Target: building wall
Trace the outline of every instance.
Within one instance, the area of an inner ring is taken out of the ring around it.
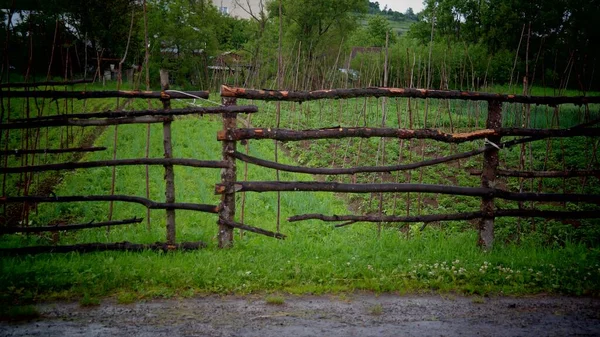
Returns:
[[[214,5],[224,13],[234,17],[246,19],[251,18],[250,14],[247,12],[251,11],[254,15],[258,17],[260,12],[260,4],[265,4],[267,0],[212,0]]]

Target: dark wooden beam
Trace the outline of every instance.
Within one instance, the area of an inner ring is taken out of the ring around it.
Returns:
[[[292,101],[299,102],[324,99],[343,99],[361,97],[386,97],[429,98],[463,100],[480,101],[493,101],[515,103],[538,104],[542,104],[554,106],[561,104],[574,104],[579,105],[596,103],[600,103],[600,96],[575,96],[571,97],[563,96],[530,96],[464,91],[454,91],[434,90],[407,88],[381,88],[377,87],[346,89],[340,89],[309,91],[294,91],[260,90],[232,87],[223,85],[221,88],[221,96],[235,98],[274,101]]]
[[[134,218],[132,219],[114,221],[98,222],[96,223],[92,222],[81,224],[65,225],[55,226],[29,226],[31,227],[14,226],[0,227],[0,234],[28,233],[37,233],[55,231],[65,231],[95,228],[113,226],[133,224],[141,223],[143,220],[143,218]]]
[[[47,90],[45,91],[0,91],[0,97],[7,98],[39,98],[60,99],[64,98],[83,99],[110,98],[131,98],[154,99],[194,99],[197,97],[204,99],[209,99],[209,91],[191,91],[183,93],[173,92],[164,93],[159,91],[73,91],[63,91]]]
[[[336,127],[332,128],[307,130],[298,131],[286,129],[264,128],[246,128],[234,129],[226,131],[222,130],[218,133],[217,139],[221,141],[235,141],[251,139],[272,139],[282,141],[296,141],[320,139],[334,139],[355,137],[362,138],[383,137],[401,139],[429,139],[449,143],[462,143],[475,140],[493,137],[508,136],[551,137],[600,136],[600,128],[543,129],[511,128],[502,128],[486,129],[465,133],[447,133],[434,129],[418,129],[372,128],[362,127],[352,128]]]
[[[65,246],[37,246],[16,248],[0,249],[0,255],[20,255],[31,254],[54,253],[65,253],[76,252],[83,253],[107,251],[126,251],[139,252],[148,250],[168,252],[169,251],[178,251],[197,250],[208,246],[203,242],[194,242],[182,243],[171,245],[166,243],[140,244],[136,244],[128,242],[121,242],[119,243],[99,243],[81,244]]]
[[[209,205],[189,203],[159,203],[145,198],[139,197],[120,195],[93,195],[89,196],[38,196],[0,197],[0,204],[9,203],[21,203],[25,202],[32,203],[55,203],[78,202],[86,202],[95,201],[99,202],[110,201],[115,201],[135,203],[143,205],[151,209],[172,209],[191,210],[216,214],[218,211],[218,206],[213,205]]]
[[[236,192],[293,192],[310,191],[315,192],[319,191],[341,193],[403,193],[410,192],[433,193],[452,195],[459,195],[476,197],[497,198],[519,201],[535,201],[558,202],[566,201],[577,202],[600,203],[600,195],[596,194],[563,194],[541,193],[521,193],[511,192],[493,188],[473,187],[464,187],[445,185],[423,184],[387,183],[373,184],[351,184],[332,182],[297,182],[253,181],[243,182],[235,182],[234,188]],[[217,184],[215,190],[216,194],[224,194],[227,188],[225,184]]]
[[[14,167],[0,167],[0,173],[13,173],[36,172],[50,171],[79,169],[103,167],[126,166],[145,165],[158,165],[162,166],[167,165],[175,165],[199,168],[228,168],[228,163],[221,161],[205,161],[193,159],[163,158],[142,158],[140,159],[127,159],[111,160],[84,162],[76,162],[52,164],[30,166]]]

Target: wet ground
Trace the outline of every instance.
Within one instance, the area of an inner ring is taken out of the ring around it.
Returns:
[[[156,300],[125,305],[106,300],[99,306],[84,309],[76,303],[53,303],[38,305],[42,318],[25,322],[0,322],[0,336],[253,336],[267,337],[276,336],[494,336],[600,336],[600,300],[593,298],[552,297],[540,296],[525,298],[494,297],[490,298],[468,297],[450,295],[410,296],[361,294],[345,294],[325,296],[286,296],[281,305],[268,304],[264,296],[234,297],[222,297],[212,296],[178,300]]]

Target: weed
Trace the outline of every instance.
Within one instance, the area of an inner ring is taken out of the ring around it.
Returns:
[[[378,304],[372,305],[369,309],[369,314],[371,315],[378,316],[383,314],[383,307],[380,303],[376,303]]]
[[[0,310],[0,320],[15,321],[29,320],[37,318],[41,315],[39,311],[35,306],[31,305],[23,305],[21,306],[7,306]]]
[[[135,302],[139,299],[138,298],[135,293],[131,292],[122,292],[124,293],[120,293],[117,297],[117,302],[120,304],[130,304]]]
[[[265,298],[265,302],[270,305],[283,305],[285,302],[285,298],[282,296],[270,295]]]
[[[96,306],[100,305],[100,301],[99,298],[95,297],[93,297],[87,293],[85,293],[83,297],[80,299],[79,303],[81,307],[89,307]]]
[[[485,302],[484,298],[479,296],[477,296],[472,298],[471,302],[475,304],[484,304]]]

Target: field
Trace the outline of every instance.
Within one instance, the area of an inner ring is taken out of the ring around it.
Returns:
[[[0,303],[16,305],[45,300],[79,299],[83,305],[109,296],[124,302],[153,298],[189,297],[200,293],[237,294],[281,292],[296,294],[338,293],[359,290],[406,293],[423,292],[456,292],[470,294],[520,294],[553,293],[597,296],[600,292],[600,275],[597,221],[581,221],[576,225],[557,221],[501,219],[497,223],[497,244],[491,252],[484,253],[476,247],[475,222],[450,222],[426,227],[385,224],[379,233],[374,225],[359,223],[342,228],[314,221],[287,223],[286,217],[303,213],[341,214],[377,213],[379,196],[363,195],[349,197],[322,193],[281,193],[282,231],[289,238],[280,241],[247,233],[236,233],[234,248],[226,250],[216,249],[216,216],[184,211],[177,211],[177,241],[205,241],[209,247],[198,251],[162,253],[151,252],[135,253],[49,254],[0,258]],[[282,104],[282,127],[296,129],[362,125],[400,127],[427,127],[459,131],[483,126],[486,108],[477,104],[398,100],[387,100],[384,119],[381,99]],[[279,160],[284,163],[318,167],[364,165],[412,161],[469,150],[482,144],[442,145],[419,141],[407,142],[387,141],[384,148],[379,139],[286,144],[280,147]],[[50,235],[5,235],[0,238],[1,248],[57,243],[62,244],[129,241],[139,243],[164,241],[164,211],[152,211],[150,229],[145,223],[120,228],[84,230],[60,236],[58,242]],[[173,124],[175,157],[217,160],[220,156],[220,145],[216,140],[216,133],[221,127],[220,117],[188,117],[177,119]],[[526,166],[540,169],[598,167],[589,154],[593,144],[583,138],[532,143],[533,153],[549,153],[547,163],[542,156],[527,156]],[[481,168],[480,158],[475,157],[456,164],[387,176],[365,175],[332,179],[343,181],[369,182],[379,178],[386,181],[440,183],[456,182],[464,186],[479,186],[479,178],[469,174],[468,170]],[[383,198],[382,209],[387,214],[422,214],[479,209],[479,199],[442,196],[389,195]],[[107,203],[40,204],[30,216],[31,225],[42,225],[58,221],[73,223],[105,220],[108,210]],[[175,168],[177,201],[217,204],[220,199],[212,193],[220,179],[218,170]],[[109,194],[112,169],[99,168],[66,173],[52,191],[58,195]],[[275,193],[247,194],[243,223],[275,231],[277,201]],[[146,125],[118,126],[117,158],[144,157]],[[558,124],[552,122],[553,110],[533,107],[531,127],[572,126],[582,122],[585,111],[577,107],[563,107]],[[126,167],[117,169],[115,194],[145,196],[144,167]],[[529,183],[524,188],[545,191],[576,191],[599,193],[598,178],[591,178],[585,185],[577,178]],[[116,128],[108,126],[94,142],[94,146],[105,146],[112,150],[88,154],[82,160],[111,159]],[[248,121],[254,126],[274,127],[275,103],[241,102],[258,104],[261,111]],[[164,200],[163,167],[150,168],[150,197],[154,200]],[[273,141],[250,141],[249,155],[273,160],[274,146]],[[146,217],[146,209],[140,206],[116,203],[113,218]],[[160,126],[151,126],[150,157],[162,157],[162,132]],[[248,165],[247,180],[275,180],[275,172]],[[517,125],[521,106],[505,105],[505,125]],[[502,166],[517,167],[520,155],[518,149],[502,153]],[[321,180],[325,178],[281,172],[281,180]],[[535,205],[540,207],[593,209],[591,205]],[[127,109],[146,109],[147,103],[143,100],[131,102]],[[517,179],[504,181],[508,189],[519,189]],[[244,164],[238,163],[238,180],[245,180]],[[48,144],[60,142],[60,134],[53,135],[50,130]],[[87,112],[102,108],[115,100],[88,107]],[[72,134],[85,139],[86,134],[76,127]],[[7,184],[9,191],[18,182],[9,180]],[[15,114],[19,113],[17,100],[13,100]],[[591,114],[597,114],[597,107],[591,107]],[[238,220],[242,208],[238,199]],[[186,104],[178,101],[174,107]]]

